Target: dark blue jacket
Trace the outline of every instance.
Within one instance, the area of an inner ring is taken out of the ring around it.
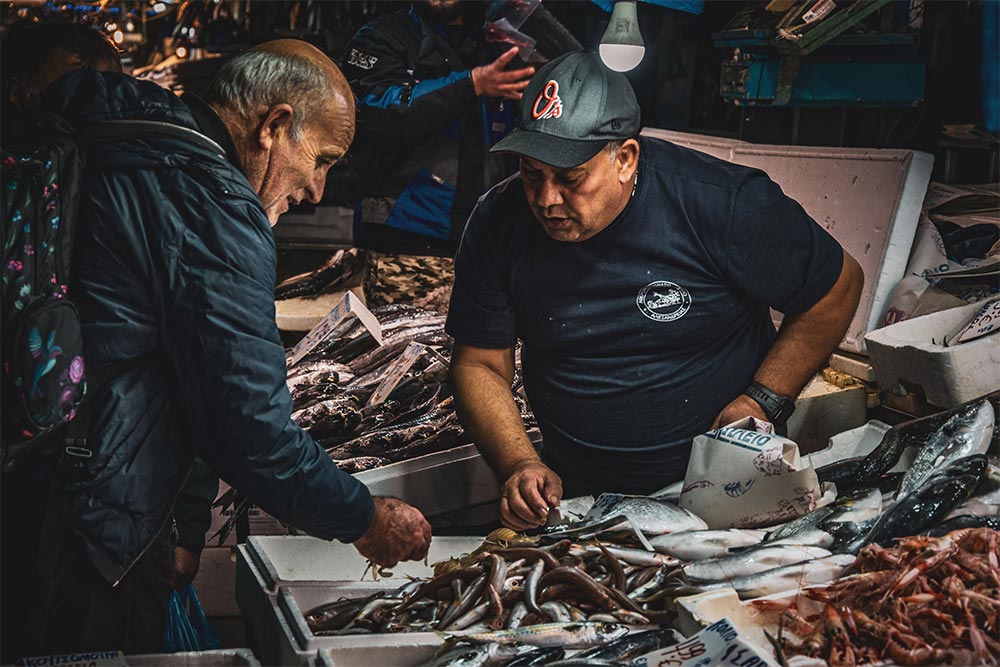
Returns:
[[[291,399],[285,384],[285,357],[276,326],[274,300],[276,245],[265,212],[247,179],[223,154],[180,139],[155,137],[99,146],[88,152],[71,295],[81,313],[87,362],[92,365],[143,359],[139,366],[116,377],[98,392],[87,444],[95,451],[90,471],[94,478],[70,485],[69,522],[86,540],[91,560],[109,582],[118,582],[167,520],[193,455],[198,454],[220,477],[277,518],[320,538],[353,541],[367,530],[375,510],[366,487],[338,469],[327,454],[290,419]],[[47,91],[45,105],[80,129],[103,119],[136,119],[160,121],[200,130],[189,107],[169,91],[121,74],[81,71],[68,76]]]
[[[438,241],[439,247],[453,251],[476,201],[484,191],[513,171],[505,158],[488,154],[489,148],[512,128],[516,103],[492,98],[477,98],[471,77],[471,68],[491,62],[498,54],[466,33],[431,23],[413,8],[377,18],[361,28],[347,45],[341,66],[357,98],[357,136],[350,153],[351,166],[362,179],[357,214],[362,245],[392,251],[394,247],[380,247],[378,239],[394,239],[392,229]]]

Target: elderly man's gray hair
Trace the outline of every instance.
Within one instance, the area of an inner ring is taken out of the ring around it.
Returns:
[[[213,105],[231,109],[244,121],[256,121],[255,115],[265,111],[275,104],[286,103],[293,107],[294,112],[289,130],[292,140],[300,141],[305,123],[327,106],[336,92],[329,77],[317,64],[303,58],[261,50],[245,52],[228,61],[213,78],[205,94],[206,101]]]

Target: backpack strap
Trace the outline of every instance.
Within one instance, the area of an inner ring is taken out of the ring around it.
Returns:
[[[180,139],[225,157],[225,150],[216,142],[207,136],[193,129],[165,122],[140,120],[109,120],[96,123],[87,127],[76,135],[78,141],[87,146],[91,146],[104,143],[111,143],[149,137],[162,137]]]

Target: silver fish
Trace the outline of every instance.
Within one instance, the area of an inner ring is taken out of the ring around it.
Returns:
[[[725,581],[747,576],[783,566],[824,557],[831,555],[829,551],[816,547],[789,545],[778,545],[774,546],[762,546],[724,557],[689,563],[684,568],[684,572],[692,583],[699,583]]]
[[[840,577],[843,572],[854,563],[855,557],[847,554],[836,554],[817,559],[767,570],[721,583],[702,586],[705,591],[729,587],[734,588],[741,599],[749,599],[769,595],[810,585],[830,583]]]
[[[759,530],[733,529],[723,529],[721,530],[699,530],[679,532],[654,537],[649,541],[656,551],[687,561],[699,560],[727,555],[730,549],[755,545],[761,542],[767,532]]]
[[[516,657],[532,651],[534,647],[529,647],[506,644],[488,644],[475,646],[462,646],[451,650],[436,658],[423,664],[429,667],[479,667],[489,665],[499,665],[504,664]]]
[[[517,629],[461,635],[453,638],[462,641],[476,643],[520,643],[535,646],[558,646],[566,648],[581,648],[610,642],[627,634],[629,629],[621,624],[584,622],[582,623],[550,623],[526,626]]]
[[[969,407],[953,416],[933,434],[924,446],[919,450],[900,484],[896,497],[901,499],[920,486],[932,473],[954,461],[973,455],[985,453],[993,436],[995,414],[992,406],[988,401],[984,400]]]
[[[661,535],[676,532],[707,529],[707,524],[694,514],[671,503],[643,496],[630,496],[618,494],[601,494],[582,522],[587,523],[597,522],[609,517],[621,515],[626,517],[638,530],[647,535]],[[628,525],[622,524],[612,529],[619,529]]]
[[[775,529],[768,534],[764,541],[769,543],[781,540],[784,543],[803,544],[807,543],[794,541],[796,534],[820,528],[825,522],[859,522],[875,517],[882,511],[882,495],[878,488],[870,488],[856,491],[840,496],[833,502],[794,519]]]

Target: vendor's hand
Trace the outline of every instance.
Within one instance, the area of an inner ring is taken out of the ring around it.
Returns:
[[[719,414],[713,422],[709,430],[712,430],[732,423],[750,416],[763,421],[770,421],[761,407],[754,399],[744,394],[741,394],[724,408]]]
[[[375,496],[373,500],[375,505],[375,512],[373,521],[367,532],[353,543],[359,553],[380,566],[391,567],[402,560],[421,560],[426,557],[431,539],[431,527],[419,510],[396,498]]]
[[[181,590],[191,583],[199,570],[200,562],[200,555],[180,546],[174,548],[174,555],[170,581],[170,586],[176,590]]]
[[[483,97],[492,97],[519,100],[522,94],[535,70],[531,67],[508,71],[504,69],[518,53],[518,47],[513,47],[497,58],[492,64],[472,68],[471,77],[476,95]]]
[[[513,468],[504,484],[501,492],[500,509],[501,520],[504,525],[516,531],[520,531],[545,524],[550,509],[558,506],[562,496],[562,483],[557,474],[539,460],[531,460]]]

